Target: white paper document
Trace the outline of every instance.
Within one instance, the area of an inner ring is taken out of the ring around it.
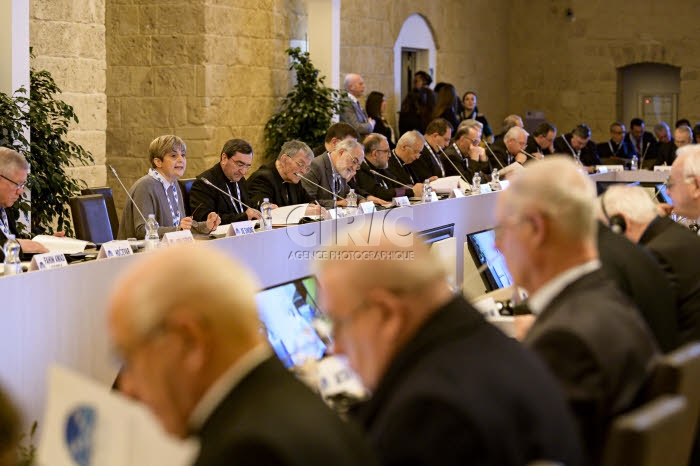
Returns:
[[[136,465],[163,466],[183,466],[191,464],[198,450],[198,443],[192,439],[184,442],[167,435],[145,407],[115,392],[80,375],[54,365],[49,370],[49,391],[40,445],[38,451],[38,466],[132,466]]]
[[[309,204],[300,204],[281,207],[271,210],[272,216],[272,225],[277,225],[298,224],[301,218],[306,215],[306,210]]]
[[[74,254],[83,252],[88,243],[89,242],[73,238],[63,237],[58,237],[50,235],[38,235],[33,238],[33,240],[41,244],[51,252],[61,252],[65,254]]]
[[[439,194],[450,194],[452,190],[458,188],[465,189],[469,187],[460,176],[448,176],[450,177],[439,178],[436,180],[431,182],[430,185],[432,187],[433,191]]]

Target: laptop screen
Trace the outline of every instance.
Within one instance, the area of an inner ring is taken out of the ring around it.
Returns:
[[[268,340],[279,358],[287,368],[302,365],[307,358],[317,360],[321,359],[327,351],[327,336],[322,337],[326,325],[324,317],[318,309],[317,302],[318,285],[313,275],[287,282],[264,289],[256,294],[256,300],[261,321],[265,326]]]
[[[507,268],[505,259],[495,246],[494,242],[495,238],[495,233],[492,229],[473,233],[467,235],[468,247],[476,266],[478,270],[484,270],[481,275],[488,290],[492,291],[498,289],[510,286],[513,282],[512,278]]]

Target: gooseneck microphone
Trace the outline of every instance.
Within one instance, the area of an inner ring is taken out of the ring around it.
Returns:
[[[539,161],[540,159],[527,152],[526,151],[521,149],[519,152],[534,160],[535,160]]]
[[[647,142],[645,146],[645,148],[641,157],[639,161],[639,164],[638,169],[642,170],[643,163],[648,149],[650,145],[650,142]]]
[[[500,165],[501,169],[504,169],[505,167],[492,150],[489,144],[484,140],[482,140],[486,147],[493,157],[497,162]]]
[[[467,180],[459,169],[456,165],[447,155],[441,147],[440,151],[448,161],[451,165],[457,172],[461,179],[466,183],[467,187],[469,187],[472,185]]]
[[[324,191],[332,195],[336,200],[340,199],[341,200],[346,200],[343,197],[336,194],[322,186],[310,180],[306,177],[302,175],[299,173],[294,173],[295,175],[304,180]]]
[[[121,180],[115,168],[110,165],[108,166],[116,178],[119,182],[126,194],[132,203],[132,204],[136,209],[146,225],[147,221],[145,217],[125,186]]]
[[[233,196],[229,193],[223,190],[216,186],[207,179],[202,177],[196,177],[200,180],[209,186],[220,192],[231,199],[231,200],[236,202],[243,207],[250,209],[256,212],[260,213],[260,211],[249,206]]]
[[[396,184],[404,188],[408,189],[412,189],[413,187],[414,186],[406,185],[390,177],[384,175],[376,171],[377,170],[370,169],[369,172],[375,175],[379,176]]]

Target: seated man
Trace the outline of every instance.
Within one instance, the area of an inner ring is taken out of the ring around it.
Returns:
[[[395,197],[407,196],[412,197],[422,195],[422,184],[417,184],[412,187],[408,185],[404,186],[392,173],[387,170],[391,153],[387,138],[381,134],[373,133],[366,137],[364,143],[365,159],[356,175],[357,185],[360,194],[364,196],[373,196],[385,201],[390,201]],[[373,171],[383,176],[376,175]]]
[[[584,124],[579,124],[573,129],[571,133],[561,135],[554,140],[554,148],[556,153],[571,155],[575,160],[587,168],[588,173],[593,173],[595,169],[595,165],[601,165],[600,157],[598,157],[596,144],[591,139],[591,132],[589,127]]]
[[[676,147],[674,139],[671,135],[671,131],[668,124],[664,122],[658,122],[653,128],[655,136],[657,140],[656,149],[656,159],[650,159],[648,156],[644,159],[650,161],[649,163],[645,163],[645,166],[662,165],[671,165],[675,157],[675,153]],[[692,137],[690,139],[692,142]]]
[[[630,123],[630,131],[626,134],[625,138],[641,161],[642,158],[652,160],[657,158],[657,142],[655,137],[649,132],[645,130],[645,122],[640,118],[633,118]]]
[[[503,254],[515,284],[529,291],[528,306],[537,318],[525,338],[524,343],[542,358],[559,381],[579,425],[590,464],[599,464],[606,432],[612,418],[636,406],[638,394],[647,381],[657,349],[651,333],[634,305],[601,270],[596,245],[596,190],[593,182],[579,171],[579,166],[567,157],[550,156],[517,173],[511,180],[510,187],[502,192],[497,202],[496,215],[496,246]]]
[[[2,249],[9,235],[15,235],[21,247],[22,260],[28,260],[27,254],[49,252],[44,246],[32,240],[19,238],[14,214],[10,209],[19,199],[23,193],[26,185],[30,166],[24,156],[9,148],[0,147],[0,260],[4,260],[4,253]]]
[[[534,129],[532,135],[528,137],[527,145],[525,150],[538,159],[542,159],[546,155],[550,155],[554,153],[553,141],[556,137],[557,129],[553,124],[547,122],[543,122]]]
[[[597,149],[598,155],[603,163],[614,164],[626,164],[630,158],[634,155],[634,149],[629,142],[625,139],[626,129],[623,123],[615,122],[610,125],[610,137],[609,141],[597,144]]]
[[[522,466],[539,459],[570,466],[583,464],[579,435],[556,381],[538,358],[490,324],[458,293],[453,293],[441,263],[416,236],[402,236],[400,242],[386,229],[378,234],[369,225],[351,235],[354,240],[327,248],[322,258],[349,256],[349,260],[322,260],[313,265],[320,282],[321,301],[333,326],[335,351],[344,355],[373,396],[353,411],[385,465],[440,465]]]
[[[220,156],[220,160],[211,168],[203,172],[193,184],[190,193],[190,208],[195,221],[205,221],[211,211],[218,214],[223,224],[256,219],[260,218],[260,211],[244,206],[251,205],[247,190],[245,175],[251,165],[253,156],[253,150],[249,143],[241,139],[231,139],[225,143]],[[222,191],[219,191],[205,183],[202,179],[206,179]],[[242,204],[231,198],[242,201]],[[225,191],[228,195],[221,193]]]
[[[316,199],[324,208],[332,208],[334,204],[334,193],[338,196],[336,205],[344,207],[348,205],[345,198],[350,189],[348,183],[354,176],[364,160],[364,150],[362,144],[352,139],[347,139],[338,143],[332,153],[315,158],[311,163],[308,173],[302,180],[302,185],[311,199]]]
[[[357,130],[352,126],[346,123],[340,122],[331,125],[328,129],[325,136],[324,145],[314,148],[314,156],[319,156],[334,150],[336,145],[341,141],[345,139],[350,138],[357,140],[359,136]]]
[[[179,438],[197,437],[200,447],[194,464],[198,466],[251,465],[329,465],[356,466],[377,464],[370,448],[357,430],[343,421],[277,360],[262,331],[254,297],[259,286],[249,272],[216,249],[199,245],[188,245],[157,251],[136,264],[116,285],[108,311],[110,336],[116,351],[125,361],[119,387],[125,394],[143,402],[152,412],[167,432]]]
[[[154,214],[159,225],[158,232],[159,237],[166,233],[178,230],[192,229],[198,233],[207,234],[217,228],[221,220],[215,212],[208,212],[206,222],[198,222],[189,217],[185,216],[183,197],[177,179],[183,175],[186,168],[186,145],[179,137],[172,135],[164,135],[153,140],[149,147],[149,158],[151,165],[148,174],[140,178],[131,188],[129,193],[146,219],[149,214]],[[118,239],[136,238],[143,239],[146,233],[145,220],[131,201],[127,200],[119,226]]]
[[[669,217],[658,217],[655,204],[643,188],[636,186],[611,186],[602,198],[604,210],[609,223],[620,221],[624,223],[624,234],[630,240],[647,248],[657,260],[666,273],[676,300],[680,340],[681,344],[700,339],[700,288],[698,280],[697,265],[700,261],[700,238],[688,228],[674,222]],[[669,191],[674,191],[677,183],[683,183],[682,178],[675,178],[673,171],[669,183]]]
[[[431,121],[428,125],[425,132],[425,144],[422,150],[420,158],[413,163],[412,167],[416,175],[422,182],[426,179],[434,179],[445,176],[445,170],[440,159],[443,149],[449,145],[453,129],[451,124],[446,120],[442,118],[438,118]]]
[[[394,176],[391,176],[405,185],[413,186],[414,192],[419,184],[422,190],[422,179],[413,171],[413,163],[420,158],[424,142],[423,136],[418,131],[408,131],[400,137],[396,147],[389,158],[388,166],[387,170]]]
[[[442,164],[445,168],[445,176],[460,176],[466,179],[470,184],[475,172],[488,172],[489,168],[488,158],[484,149],[479,146],[481,138],[481,134],[478,126],[466,123],[470,121],[481,124],[475,120],[467,120],[461,124],[455,135],[453,143],[446,149],[441,157]]]
[[[676,158],[679,149],[688,145],[693,144],[693,130],[688,126],[682,126],[677,127],[674,131],[674,137],[671,142],[664,144],[658,144],[657,149],[658,154],[656,162],[657,165],[665,165],[669,166],[673,164]]]
[[[669,179],[667,183],[668,187],[667,191],[673,201],[673,213],[689,219],[697,224],[700,220],[700,145],[693,144],[679,148],[677,152],[678,156],[674,161],[671,170]]]
[[[528,135],[527,131],[518,126],[514,126],[504,135],[503,140],[504,145],[503,149],[497,145],[491,146],[493,153],[491,157],[490,164],[492,169],[501,169],[515,162],[523,164],[530,158],[522,152],[526,147]]]

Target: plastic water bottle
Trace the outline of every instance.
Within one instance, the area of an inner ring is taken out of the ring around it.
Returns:
[[[630,170],[638,170],[638,157],[635,155],[633,155],[630,162]]]
[[[357,210],[357,195],[352,187],[349,192],[345,198],[347,202],[347,215],[352,216],[356,214]]]
[[[431,196],[432,188],[431,188],[429,179],[425,179],[423,186],[422,199],[421,197],[422,203],[429,203],[431,200]]]
[[[500,177],[498,169],[494,168],[492,172],[492,178],[491,182],[495,184],[500,182]]]
[[[263,223],[262,228],[266,231],[272,230],[272,206],[270,202],[269,203],[269,198],[264,198],[260,206],[262,217],[262,221]]]
[[[481,183],[481,177],[479,172],[475,172],[473,176],[472,184],[472,188],[471,188],[473,193],[478,194],[481,192],[481,187],[480,189]]]
[[[15,235],[9,234],[3,247],[4,255],[4,276],[20,274],[22,270],[20,258],[20,251],[21,247],[19,243],[15,238]]]
[[[158,232],[159,225],[155,218],[155,214],[149,214],[145,226],[146,230],[145,239],[145,251],[149,251],[157,249],[159,246],[159,240],[160,240]]]

